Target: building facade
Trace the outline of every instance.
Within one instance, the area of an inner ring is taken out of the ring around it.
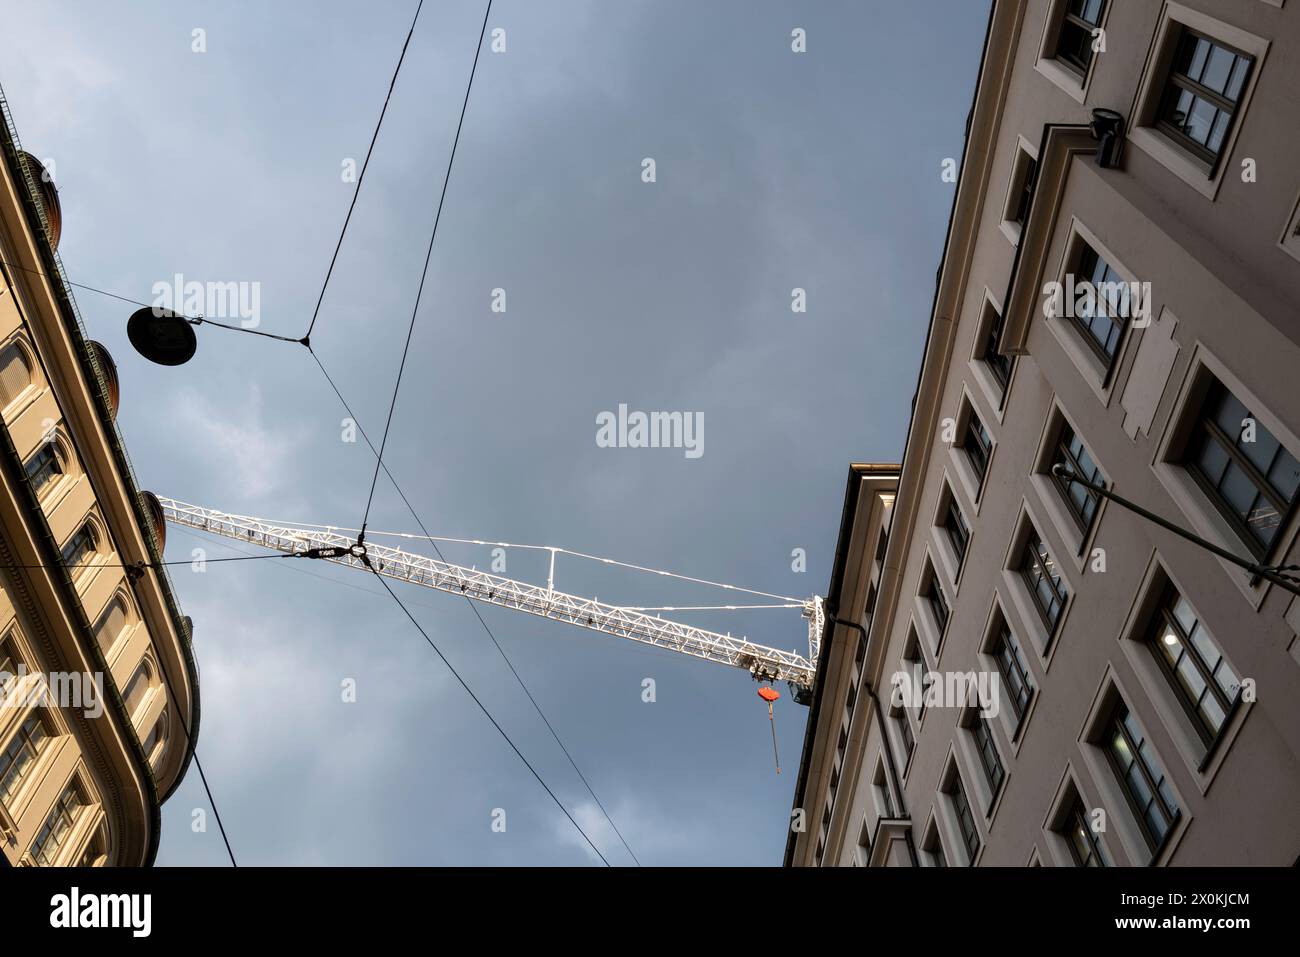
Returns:
[[[139,490],[114,422],[118,398],[116,371],[106,349],[86,338],[56,254],[62,218],[53,181],[36,158],[22,151],[2,94],[0,179],[0,673],[0,866],[145,865],[153,862],[160,836],[160,806],[184,775],[198,730],[198,686],[188,620],[181,615],[161,562],[163,525],[156,500]]]
[[[993,5],[909,431],[888,521],[878,523],[870,496],[850,495],[827,603],[837,618],[827,628],[785,862],[799,866],[1293,865],[1300,856],[1300,597],[1054,472],[1057,464],[1244,559],[1268,566],[1300,564],[1300,389],[1300,173],[1294,92],[1300,88],[1300,3],[1267,0],[998,0]]]

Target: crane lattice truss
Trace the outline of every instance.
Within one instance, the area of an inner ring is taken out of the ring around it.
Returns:
[[[324,560],[366,571],[367,560],[374,571],[389,578],[579,626],[745,670],[762,680],[785,680],[802,689],[812,688],[824,619],[821,597],[814,597],[804,603],[803,616],[808,619],[809,656],[770,648],[750,641],[558,591],[554,587],[554,548],[547,586],[525,583],[387,546],[365,542],[363,557],[355,539],[328,529],[307,529],[270,523],[257,518],[226,513],[165,498],[159,498],[167,521],[221,536],[258,545],[287,554],[301,554],[310,549],[339,549],[338,556],[324,556]]]

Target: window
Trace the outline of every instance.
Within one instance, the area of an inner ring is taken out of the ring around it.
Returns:
[[[35,494],[39,497],[47,486],[65,471],[59,448],[54,441],[43,443],[25,465],[25,472]]]
[[[148,760],[155,761],[161,754],[161,748],[165,745],[169,724],[169,716],[166,708],[159,715],[143,743],[143,749]]]
[[[877,589],[873,582],[869,587],[865,608],[865,617],[870,618],[874,612],[877,598]]]
[[[1067,315],[1082,335],[1084,342],[1100,361],[1108,374],[1115,361],[1131,307],[1131,286],[1087,242],[1081,240],[1074,272],[1076,283],[1089,283],[1094,296],[1083,295],[1067,308]]]
[[[1217,167],[1223,145],[1232,126],[1242,93],[1254,63],[1253,57],[1186,27],[1182,27],[1156,116],[1156,126],[1182,147],[1207,164],[1211,172]]]
[[[1089,483],[1104,487],[1106,483],[1100,469],[1080,438],[1069,425],[1065,424],[1061,429],[1051,465],[1062,464],[1071,472]],[[1100,496],[1095,492],[1081,485],[1058,478],[1049,470],[1053,480],[1081,531],[1086,533],[1091,526],[1100,501]]]
[[[78,529],[63,547],[61,554],[64,566],[71,570],[75,570],[84,565],[97,551],[97,536],[88,521]]]
[[[1205,400],[1184,457],[1194,477],[1257,558],[1263,558],[1270,550],[1285,518],[1294,507],[1300,487],[1300,463],[1246,408],[1235,396],[1216,380]]]
[[[129,682],[123,696],[127,713],[133,717],[153,684],[154,673],[150,660],[145,657]]]
[[[65,789],[50,812],[34,840],[30,850],[31,858],[40,866],[52,866],[59,850],[71,831],[81,810],[86,806],[85,798],[79,786],[74,783]]]
[[[926,697],[923,691],[925,687],[926,669],[920,648],[919,641],[914,630],[910,635],[904,653],[902,663],[911,681],[911,687],[919,700],[917,706],[917,717],[918,725],[922,722],[926,706]],[[912,701],[904,701],[904,707],[912,707]]]
[[[873,778],[873,797],[878,816],[885,819],[893,819],[897,817],[893,805],[891,794],[888,786],[883,759],[878,760]]]
[[[921,596],[926,599],[935,617],[940,637],[946,631],[946,627],[950,617],[950,607],[933,567],[930,567],[928,577]]]
[[[10,676],[3,679],[6,683],[17,675],[18,665],[22,660],[14,648],[12,639],[6,636],[0,643],[0,675]],[[6,689],[0,686],[0,692]]]
[[[119,593],[110,604],[106,611],[102,614],[95,628],[96,641],[101,651],[106,654],[110,651],[126,627],[129,620],[129,609],[125,596]]]
[[[979,484],[982,485],[988,466],[992,450],[992,439],[973,409],[969,413],[966,428],[966,432],[962,447],[966,452],[975,471]]]
[[[0,755],[0,802],[8,804],[20,789],[25,776],[34,765],[51,736],[50,728],[45,719],[33,714],[24,721]]]
[[[17,342],[12,342],[0,352],[0,409],[7,407],[22,393],[31,382],[32,374],[31,366],[23,349]]]
[[[1056,58],[1080,75],[1086,74],[1092,62],[1093,56],[1094,31],[1100,27],[1105,7],[1105,0],[1068,0],[1056,46]]]
[[[939,835],[939,830],[932,821],[923,841],[922,848],[928,859],[929,864],[933,867],[944,868],[948,866],[946,857],[943,850],[941,839]]]
[[[1102,745],[1119,780],[1149,846],[1154,852],[1161,846],[1178,818],[1180,810],[1162,767],[1154,755],[1153,750],[1127,706],[1121,700],[1105,728]]]
[[[976,711],[970,718],[967,725],[976,745],[981,767],[989,787],[991,795],[996,796],[1005,777],[1005,771],[990,728],[987,720]]]
[[[1031,529],[1025,547],[1020,570],[1050,636],[1055,630],[1068,596],[1068,591],[1063,582],[1056,563],[1036,532]]]
[[[990,650],[997,664],[1003,689],[1006,693],[1005,700],[1010,704],[1015,716],[1016,728],[1024,718],[1034,691],[1022,653],[1004,620],[1000,625],[999,633]]]
[[[1090,825],[1088,815],[1077,792],[1066,811],[1062,826],[1058,831],[1065,839],[1074,863],[1080,867],[1107,867],[1107,860],[1096,834]]]
[[[956,554],[958,572],[964,562],[970,538],[970,529],[954,497],[950,494],[944,520],[944,528]]]
[[[1240,693],[1240,680],[1215,641],[1186,600],[1170,585],[1166,590],[1149,634],[1149,642],[1162,668],[1207,746],[1217,738]]]
[[[950,798],[957,821],[969,864],[973,865],[981,843],[972,811],[959,775],[954,769],[946,792]]]
[[[895,715],[895,719],[898,723],[899,733],[904,745],[905,760],[910,759],[915,747],[915,741],[908,717],[905,712]]]
[[[871,836],[867,821],[865,817],[860,828],[857,844],[855,859],[856,866],[864,867],[869,866],[871,854]]]
[[[1027,157],[1027,162],[1017,179],[1012,199],[1014,205],[1008,210],[1011,214],[1011,221],[1023,228],[1027,219],[1033,196],[1034,179],[1037,162],[1031,157]]]
[[[1003,335],[1004,321],[1000,311],[991,302],[986,304],[985,330],[983,336],[981,359],[986,363],[1003,391],[1007,388],[1011,375],[1013,359],[1000,353],[1001,341]]]
[[[882,529],[879,536],[875,556],[877,561],[883,564],[885,557],[888,541],[888,530]]]
[[[105,863],[107,842],[105,832],[102,825],[86,844],[74,866],[79,867],[90,867],[101,866]]]

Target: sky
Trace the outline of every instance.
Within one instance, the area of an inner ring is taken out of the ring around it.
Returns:
[[[555,546],[788,596],[825,592],[850,462],[900,458],[954,186],[940,177],[945,158],[959,159],[987,18],[987,2],[497,0],[492,9],[384,457],[432,535]],[[258,295],[258,329],[295,338],[305,332],[355,186],[346,173],[361,164],[416,3],[59,0],[7,9],[0,39],[0,77],[24,146],[53,170],[63,210],[62,257],[71,280],[151,303],[159,282],[240,283]],[[203,707],[198,753],[240,865],[590,865],[600,861],[374,578],[323,563],[251,561],[172,569],[181,608],[193,618]],[[775,718],[782,773],[776,775],[766,710],[748,673],[490,606],[482,614],[642,865],[780,865],[807,714],[782,685]],[[177,369],[150,365],[126,341],[127,304],[77,290],[88,331],[115,356],[121,381],[120,427],[143,487],[187,502],[288,523],[361,524],[375,462],[363,441],[347,441],[346,414],[302,346],[203,327],[195,360]],[[382,434],[485,4],[446,0],[423,6],[311,342],[370,436]],[[398,583],[401,598],[613,866],[632,862],[464,600]],[[608,601],[645,606],[736,603],[736,594],[561,557],[556,587]],[[159,865],[226,864],[218,828],[191,826],[207,800],[194,767],[164,809]],[[602,447],[596,418],[619,409],[691,413],[699,449]],[[806,653],[806,627],[797,610],[679,613],[684,621]],[[166,558],[227,557],[253,548],[171,527]],[[369,517],[372,530],[419,531],[390,483],[380,478]],[[538,553],[508,551],[509,577],[545,582]],[[487,548],[445,545],[447,559],[487,569]],[[791,50],[793,30],[805,30],[806,52]]]

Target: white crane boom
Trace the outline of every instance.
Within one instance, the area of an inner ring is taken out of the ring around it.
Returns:
[[[546,586],[529,584],[390,547],[365,542],[364,559],[355,539],[328,529],[308,529],[270,523],[254,517],[232,514],[159,497],[166,521],[292,555],[319,548],[341,549],[338,555],[323,556],[324,560],[365,570],[367,560],[374,571],[387,577],[564,622],[749,671],[758,679],[788,681],[804,692],[812,687],[824,618],[821,597],[814,597],[805,602],[803,616],[808,619],[809,656],[759,645],[740,637],[713,632],[645,613],[554,590],[554,548],[552,552],[550,580]]]

